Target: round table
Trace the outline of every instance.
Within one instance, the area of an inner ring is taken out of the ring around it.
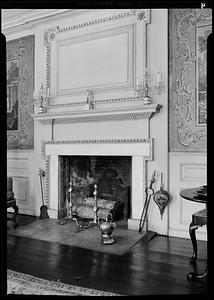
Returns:
[[[193,188],[185,189],[180,192],[180,196],[185,199],[188,200],[196,202],[203,203],[207,204],[207,195],[204,193],[200,193],[199,191],[199,187],[195,187],[197,188]]]
[[[190,262],[193,263],[196,261],[197,257],[197,243],[195,234],[195,230],[199,227],[197,226],[202,226],[206,224],[207,212],[206,210],[202,210],[192,215],[192,221],[189,227],[189,232],[193,247],[193,257],[192,257]],[[180,192],[180,196],[185,199],[190,201],[207,204],[207,193],[205,189],[201,189],[201,187],[195,187],[197,188],[193,188],[185,189]],[[203,273],[199,274],[195,272],[191,272],[187,275],[187,279],[189,280],[196,279],[201,279],[207,276],[208,273],[207,268]]]

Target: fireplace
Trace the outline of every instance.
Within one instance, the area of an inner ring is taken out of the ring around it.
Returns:
[[[128,229],[138,229],[139,221],[145,198],[145,191],[147,178],[146,169],[146,161],[152,159],[153,140],[149,138],[143,139],[122,139],[100,140],[82,140],[60,141],[47,141],[44,145],[44,153],[46,156],[46,168],[47,172],[46,181],[46,194],[49,216],[52,218],[61,218],[65,212],[63,204],[66,197],[66,191],[69,181],[73,175],[86,179],[86,178],[100,180],[107,169],[116,170],[116,176],[127,190],[128,196],[128,213],[125,214],[124,218],[128,218]],[[91,193],[90,188],[87,192],[90,197]],[[77,166],[81,166],[77,172]],[[125,167],[129,171],[126,173]],[[67,163],[67,172],[65,166]],[[94,170],[94,164],[97,164]],[[66,170],[62,171],[64,166]],[[61,180],[62,176],[65,179]]]
[[[94,213],[93,209],[94,203],[94,187],[96,183],[97,197],[101,206],[99,209],[98,214],[99,218],[106,219],[108,212],[111,212],[115,221],[127,221],[130,216],[130,198],[131,176],[131,156],[59,156],[59,203],[58,218],[66,218],[69,214],[69,202],[72,201],[72,213],[83,218],[93,218]],[[110,211],[110,207],[114,207],[115,208]]]

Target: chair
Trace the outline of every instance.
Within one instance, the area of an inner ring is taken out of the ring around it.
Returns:
[[[13,222],[13,226],[15,229],[18,225],[16,221],[16,218],[18,214],[19,209],[17,205],[16,204],[16,199],[14,198],[13,185],[13,181],[12,177],[7,177],[7,208],[12,208],[14,209],[13,218],[7,218],[7,220],[9,220]]]

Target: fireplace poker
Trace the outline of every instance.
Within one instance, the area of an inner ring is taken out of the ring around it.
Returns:
[[[146,194],[146,198],[143,209],[140,220],[139,227],[139,232],[143,231],[142,230],[146,219],[148,208],[150,201],[151,196],[154,194],[154,190],[153,190],[152,186],[155,181],[155,177],[156,171],[154,171],[152,175],[152,176],[149,187],[148,186],[145,190]]]

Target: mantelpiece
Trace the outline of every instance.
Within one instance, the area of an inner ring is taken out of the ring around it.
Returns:
[[[122,108],[102,109],[98,110],[94,109],[71,111],[55,112],[51,113],[51,112],[40,114],[35,114],[31,115],[35,120],[40,122],[44,124],[50,122],[54,120],[58,122],[78,122],[99,121],[118,120],[141,119],[150,119],[155,113],[159,112],[162,107],[160,104],[155,105],[154,103],[150,105],[146,105],[132,108],[128,107]]]
[[[58,212],[59,191],[58,186],[60,180],[59,175],[59,160],[62,155],[71,156],[79,155],[88,156],[131,156],[131,172],[132,176],[131,185],[131,216],[128,220],[128,228],[137,230],[140,217],[140,213],[143,201],[145,201],[145,191],[147,179],[147,161],[153,160],[153,138],[150,137],[150,129],[149,120],[162,109],[162,105],[158,104],[145,105],[133,104],[129,100],[127,104],[123,101],[124,106],[122,107],[114,103],[114,105],[109,105],[104,109],[96,109],[96,104],[94,109],[85,109],[79,106],[77,110],[72,110],[73,106],[68,106],[66,111],[58,111],[32,115],[33,119],[41,124],[47,124],[51,125],[51,131],[48,139],[41,141],[41,158],[45,159],[46,169],[46,204],[48,205],[50,217],[57,218]],[[48,127],[44,126],[44,132]]]

